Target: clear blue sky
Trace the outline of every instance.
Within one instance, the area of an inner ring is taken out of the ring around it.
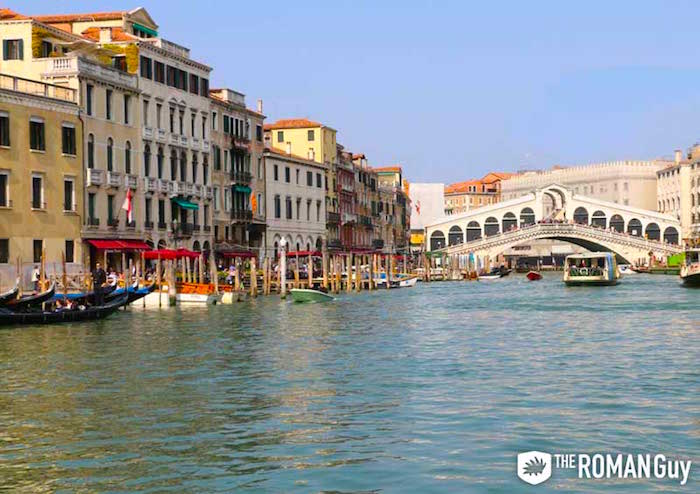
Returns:
[[[365,153],[374,166],[402,163],[408,180],[452,182],[480,176],[491,170],[513,171],[518,169],[622,159],[643,159],[672,155],[673,149],[689,147],[700,135],[700,77],[696,20],[700,18],[700,1],[592,1],[575,3],[560,1],[503,2],[417,1],[236,1],[184,2],[157,0],[135,4],[111,0],[78,1],[9,1],[6,6],[27,14],[118,10],[144,6],[156,20],[164,37],[190,47],[193,57],[214,67],[212,86],[227,86],[246,93],[250,107],[261,97],[269,120],[287,117],[309,117],[339,129],[339,141],[352,151]]]

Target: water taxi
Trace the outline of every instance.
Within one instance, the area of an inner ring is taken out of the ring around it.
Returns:
[[[700,248],[690,248],[685,253],[685,259],[681,267],[680,276],[683,284],[687,286],[696,286],[700,287]]]
[[[564,277],[563,281],[569,286],[588,285],[603,286],[616,285],[619,281],[620,275],[614,253],[608,252],[597,252],[595,253],[571,255],[566,257],[564,268]]]
[[[290,291],[293,301],[297,303],[318,302],[325,302],[334,300],[334,297],[328,294],[318,290],[308,289],[291,289]]]

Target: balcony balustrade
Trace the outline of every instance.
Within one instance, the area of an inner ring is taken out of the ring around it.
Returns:
[[[340,249],[343,247],[340,239],[329,239],[327,244],[329,249]]]
[[[209,152],[210,148],[210,142],[207,140],[203,140],[202,143],[202,151],[207,152]]]
[[[104,171],[92,168],[87,168],[86,186],[99,186],[103,185],[104,181]]]
[[[156,139],[162,142],[165,142],[166,140],[166,133],[164,129],[157,129],[156,132]]]
[[[199,150],[201,146],[201,142],[199,138],[195,137],[192,137],[191,140],[191,147],[195,150]]]
[[[161,222],[159,221],[157,225],[158,229],[161,230],[166,230],[167,228],[167,223],[165,222]]]
[[[193,223],[185,223],[173,222],[171,225],[171,229],[174,235],[178,237],[188,237],[192,235],[193,231]]]
[[[138,176],[131,174],[126,174],[125,177],[125,186],[128,188],[132,189],[136,189],[137,187]]]
[[[117,188],[121,187],[123,183],[122,176],[121,172],[107,171],[107,186]]]
[[[180,140],[178,135],[174,134],[170,134],[169,139],[169,143],[174,145],[178,145],[180,144]]]
[[[238,221],[245,221],[243,222],[251,221],[253,215],[251,210],[247,210],[243,209],[235,210],[235,209],[231,211],[231,219]]]
[[[144,177],[144,188],[146,192],[156,192],[158,189],[158,180],[152,177]]]
[[[339,213],[333,212],[327,212],[327,218],[326,222],[330,224],[336,224],[340,223],[340,217]]]
[[[245,184],[249,184],[252,180],[252,175],[250,172],[242,171],[237,171],[231,170],[231,180],[235,183]]]
[[[154,135],[154,130],[152,127],[148,126],[143,126],[142,131],[142,135],[144,139],[153,139]]]
[[[372,247],[375,249],[383,249],[384,247],[384,240],[382,239],[374,239],[372,242]]]
[[[180,136],[180,144],[183,146],[188,146],[189,142],[189,140],[187,136]]]
[[[189,183],[189,182],[185,184],[185,190],[186,195],[194,195],[195,187],[193,183]]]

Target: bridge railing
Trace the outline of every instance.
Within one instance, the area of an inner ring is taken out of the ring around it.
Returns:
[[[661,250],[671,252],[678,252],[682,250],[680,246],[661,241],[652,240],[612,229],[606,229],[589,225],[574,223],[537,223],[472,241],[453,245],[437,250],[437,252],[451,253],[456,251],[475,250],[484,249],[510,242],[514,239],[521,239],[525,241],[530,238],[541,238],[543,232],[554,235],[576,232],[603,241],[611,241],[640,248],[644,248],[650,251],[655,250]]]

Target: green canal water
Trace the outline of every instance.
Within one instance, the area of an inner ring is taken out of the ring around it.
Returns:
[[[295,493],[634,492],[699,492],[700,470],[700,290],[680,288],[677,277],[640,275],[612,288],[565,288],[558,272],[535,284],[516,274],[497,282],[433,283],[411,289],[344,295],[329,304],[297,305],[271,297],[229,306],[151,311],[131,309],[96,324],[0,329],[0,492],[228,492]],[[516,453],[534,449],[547,452],[661,453],[694,461],[689,482],[683,489],[673,480],[578,480],[573,471],[555,470],[551,480],[535,488],[516,478]]]

